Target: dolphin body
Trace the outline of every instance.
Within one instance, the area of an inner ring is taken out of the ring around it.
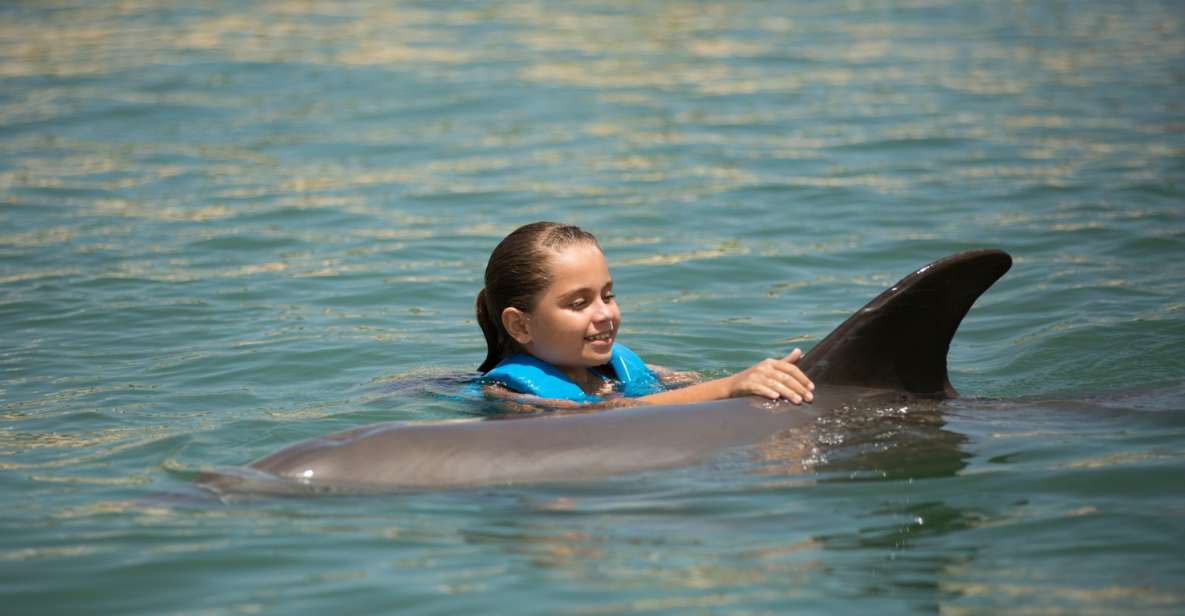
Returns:
[[[751,397],[688,404],[644,406],[580,413],[554,413],[523,418],[379,423],[299,442],[234,471],[204,473],[198,482],[217,492],[295,492],[457,488],[486,485],[585,480],[647,470],[688,465],[729,448],[759,444],[785,431],[808,426],[828,410],[867,404],[877,405],[919,398],[940,399],[958,396],[946,373],[949,344],[960,323],[976,299],[1011,267],[1011,256],[999,250],[978,250],[955,254],[926,265],[875,297],[816,345],[797,363],[816,384],[813,403],[800,405]]]

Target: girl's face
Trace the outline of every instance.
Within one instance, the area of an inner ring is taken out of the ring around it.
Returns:
[[[603,254],[594,243],[578,243],[554,252],[550,259],[552,282],[526,318],[528,341],[520,341],[528,353],[559,368],[588,368],[608,363],[611,357],[611,349],[621,321],[621,315],[612,290],[612,280]]]

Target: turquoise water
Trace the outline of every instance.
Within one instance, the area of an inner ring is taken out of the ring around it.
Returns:
[[[454,613],[1178,613],[1185,608],[1185,382],[1185,274],[1185,15],[1179,2],[529,2],[19,2],[0,5],[0,599],[9,614]],[[216,501],[191,486],[201,469],[247,463],[289,443],[370,422],[476,417],[489,409],[448,396],[452,381],[479,363],[485,350],[470,308],[487,254],[506,231],[537,218],[571,221],[598,234],[610,260],[625,318],[623,340],[652,362],[718,376],[818,339],[880,290],[928,261],[959,250],[989,246],[1009,250],[1016,265],[971,311],[951,349],[951,376],[963,399],[827,419],[804,446],[730,452],[699,466],[576,485],[516,486],[433,493]]]

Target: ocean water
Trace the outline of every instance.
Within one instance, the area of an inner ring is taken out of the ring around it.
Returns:
[[[375,614],[1181,613],[1185,608],[1185,269],[1185,12],[1180,2],[1023,1],[599,2],[190,2],[150,0],[122,2],[11,2],[0,5],[0,600],[5,614]],[[959,250],[995,246],[1013,254],[1014,268],[972,308],[950,350],[950,373],[961,399],[827,418],[806,447],[728,452],[703,464],[594,482],[357,496],[217,500],[192,485],[202,469],[245,464],[295,441],[377,421],[478,418],[490,410],[449,391],[485,354],[471,308],[489,250],[515,226],[539,219],[570,221],[597,233],[608,255],[624,315],[623,340],[653,363],[719,376],[819,339],[876,293],[927,262]]]

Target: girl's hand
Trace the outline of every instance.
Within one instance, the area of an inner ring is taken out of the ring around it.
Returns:
[[[796,404],[812,401],[814,385],[810,380],[794,363],[802,356],[801,350],[797,348],[783,359],[766,359],[751,367],[728,378],[729,382],[729,397],[748,395],[757,395],[773,400],[784,398]]]

